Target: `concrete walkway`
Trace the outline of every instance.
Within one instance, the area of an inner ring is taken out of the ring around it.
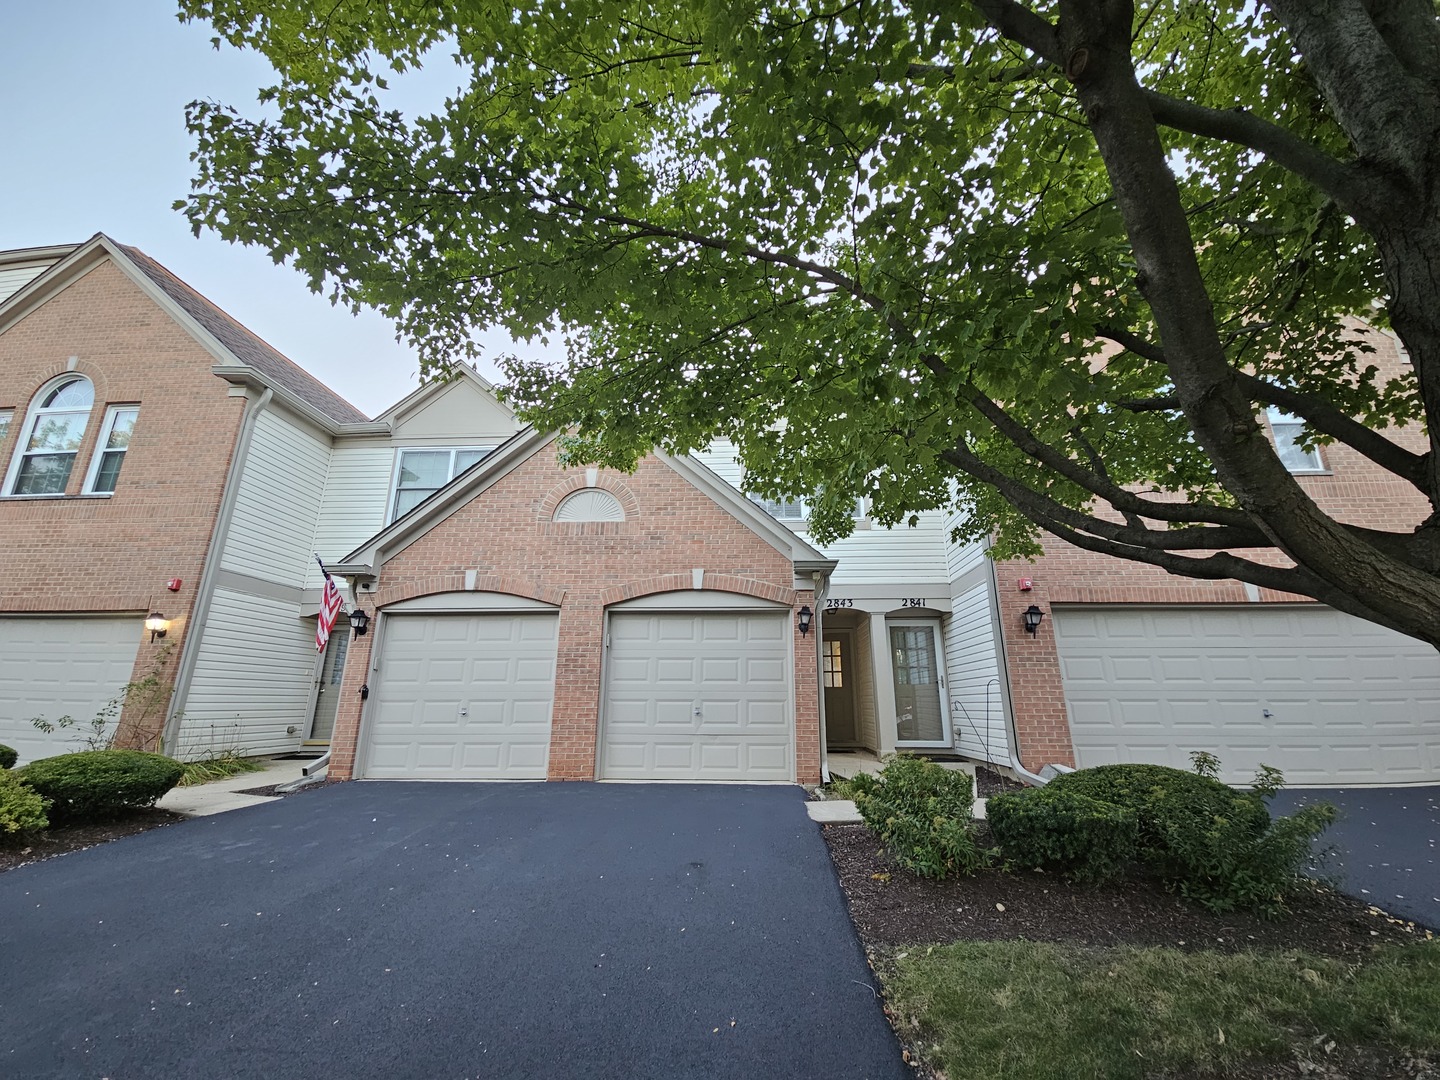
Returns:
[[[311,762],[300,760],[271,761],[262,771],[246,773],[200,785],[174,788],[157,802],[157,808],[194,817],[205,816],[278,801],[278,798],[240,794],[242,790],[258,788],[286,783],[300,778],[304,767]]]

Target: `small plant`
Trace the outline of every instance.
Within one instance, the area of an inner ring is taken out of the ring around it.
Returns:
[[[127,811],[150,806],[179,782],[184,770],[180,762],[162,755],[131,750],[97,750],[61,755],[33,762],[16,772],[31,788],[51,801],[50,816],[54,823],[99,820]]]
[[[18,760],[18,752],[8,745],[0,744],[0,770],[7,770],[13,768]]]
[[[31,788],[16,773],[0,771],[0,837],[21,833],[42,830],[48,827],[49,822],[46,812],[47,800]]]
[[[879,776],[862,783],[854,798],[865,824],[881,839],[893,857],[902,865],[923,877],[942,878],[953,872],[972,873],[987,862],[987,854],[975,841],[972,815],[974,794],[972,777],[961,771],[948,769],[922,758],[901,755],[889,760]]]
[[[226,750],[183,763],[184,772],[178,786],[194,786],[237,775],[261,771],[265,766],[264,762],[242,756],[238,751]]]
[[[849,778],[835,778],[827,788],[828,797],[832,799],[849,800],[856,800],[859,795],[873,791],[877,782],[876,777],[867,773],[858,773],[854,776]]]

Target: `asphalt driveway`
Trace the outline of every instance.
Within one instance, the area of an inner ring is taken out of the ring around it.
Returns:
[[[884,1017],[823,842],[797,788],[714,785],[430,784],[360,782],[158,830],[0,875],[0,1075],[20,1077],[371,1077],[896,1078],[910,1075]]]
[[[1339,820],[1321,838],[1316,847],[1335,849],[1319,870],[1322,876],[1333,877],[1340,888],[1389,912],[1433,929],[1440,929],[1440,792],[1440,785],[1385,788],[1287,790],[1279,793],[1271,806],[1276,813],[1287,813],[1302,802],[1328,801],[1340,810]]]

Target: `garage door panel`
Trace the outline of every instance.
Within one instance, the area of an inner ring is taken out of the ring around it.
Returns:
[[[131,616],[117,617],[44,617],[0,618],[0,742],[16,749],[21,764],[81,748],[78,734],[131,680],[142,633],[139,620]],[[32,717],[43,717],[52,722],[64,716],[72,717],[78,726],[45,734],[29,723]]]
[[[650,613],[616,612],[611,621],[599,773],[606,778],[793,780],[789,668],[784,652],[788,624],[783,614]]]
[[[1419,642],[1327,608],[1291,608],[1209,610],[1164,608],[1118,611],[1107,609],[1056,609],[1055,630],[1078,765],[1120,760],[1151,761],[1188,769],[1191,749],[1219,754],[1227,781],[1246,783],[1261,762],[1281,768],[1291,784],[1314,784],[1436,781],[1440,759],[1440,654]]]
[[[551,613],[469,615],[393,615],[385,621],[376,703],[368,730],[365,775],[372,778],[484,779],[491,778],[543,779],[546,774],[552,714],[557,620]]]

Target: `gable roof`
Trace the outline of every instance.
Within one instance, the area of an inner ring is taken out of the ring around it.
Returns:
[[[103,233],[97,233],[82,245],[30,250],[56,256],[54,263],[0,302],[0,329],[49,297],[60,288],[108,258],[197,339],[230,370],[246,370],[335,425],[367,424],[367,416],[139,249],[118,243]]]
[[[338,562],[328,565],[330,572],[350,576],[373,577],[384,560],[404,549],[555,440],[559,432],[542,432],[528,426],[395,521],[390,523]],[[838,564],[694,458],[677,458],[656,449],[652,454],[772,546],[792,560],[797,572],[829,573]]]
[[[117,244],[139,270],[212,335],[241,363],[253,368],[265,378],[288,390],[337,423],[365,423],[370,418],[177,277],[165,267],[136,248]]]
[[[377,422],[389,422],[393,426],[409,415],[419,410],[432,398],[442,393],[458,379],[468,380],[493,399],[498,407],[512,417],[515,411],[499,399],[495,386],[482,376],[472,366],[458,361],[446,374],[428,380],[386,409],[375,418]]]

